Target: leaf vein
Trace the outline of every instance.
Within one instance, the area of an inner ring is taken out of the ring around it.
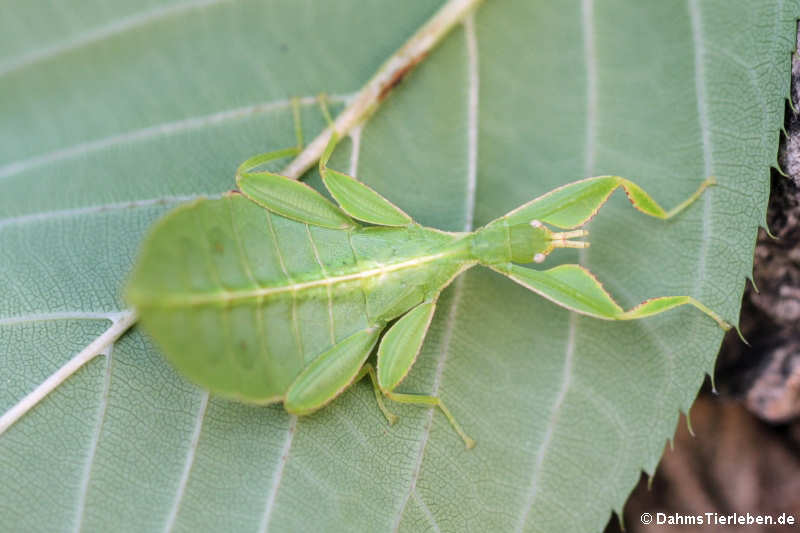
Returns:
[[[205,390],[202,394],[200,404],[195,419],[195,425],[180,480],[179,481],[176,493],[171,509],[164,527],[164,532],[168,533],[174,528],[178,514],[193,466],[209,399],[209,393]]]
[[[291,285],[292,305],[291,314],[292,330],[298,350],[298,353],[301,365],[305,363],[305,359],[302,341],[300,334],[297,316],[297,300],[294,282],[287,269],[279,244],[276,232],[273,225],[271,212],[265,210],[266,217],[268,222],[268,226],[270,231],[282,271]],[[266,295],[260,293],[259,297]]]
[[[704,165],[704,179],[714,175],[714,166],[711,139],[711,132],[706,91],[706,85],[704,61],[706,52],[702,29],[702,19],[701,9],[696,0],[688,0],[688,4],[693,38],[694,50],[695,83],[699,124],[701,131]],[[702,235],[698,257],[697,274],[693,287],[692,294],[696,296],[700,290],[705,280],[710,241],[713,233],[711,212],[713,195],[704,194],[702,198]]]
[[[69,209],[41,212],[0,219],[0,230],[7,227],[22,225],[39,222],[45,222],[54,219],[96,214],[113,211],[158,206],[169,206],[203,198],[215,199],[220,198],[222,194],[193,194],[190,195],[166,196],[142,200],[119,202]]]
[[[565,398],[572,383],[573,373],[573,360],[575,349],[575,339],[577,327],[578,314],[571,311],[570,315],[561,382],[541,443],[535,457],[533,473],[521,515],[515,531],[520,532],[524,529],[537,496],[542,468],[547,453],[552,443],[553,436]]]
[[[475,196],[477,185],[477,174],[479,101],[478,96],[479,84],[478,45],[474,22],[474,13],[470,12],[465,18],[463,22],[467,55],[468,79],[468,92],[466,105],[467,121],[467,143],[466,208],[464,231],[472,231],[474,222]],[[431,394],[437,396],[455,327],[457,310],[462,296],[463,276],[459,276],[453,284],[453,296],[444,327],[442,346],[436,368]],[[416,489],[433,422],[434,409],[429,409],[408,491],[402,501],[392,529],[395,533],[399,530],[402,518],[411,495],[416,495]]]
[[[139,129],[80,143],[9,163],[0,167],[0,181],[4,179],[31,169],[83,156],[117,146],[131,143],[140,142],[204,128],[221,123],[238,120],[251,116],[290,108],[293,99],[280,99],[216,112],[206,115],[189,117],[175,121],[158,124]],[[314,105],[317,101],[316,97],[307,96],[297,99],[301,105]],[[330,95],[329,100],[335,102],[347,102],[351,95]]]
[[[573,360],[575,349],[575,340],[578,323],[578,313],[570,312],[561,383],[539,448],[535,456],[531,480],[518,523],[515,531],[520,532],[524,530],[537,496],[542,468],[558,421],[561,408],[572,383],[573,375]],[[583,0],[581,6],[581,17],[587,85],[586,90],[586,126],[584,162],[584,170],[587,176],[592,175],[595,163],[597,99],[597,75],[594,36],[594,9],[593,0]],[[588,252],[586,248],[579,250],[579,264],[586,264]]]
[[[82,477],[78,499],[75,527],[76,533],[82,530],[87,495],[97,449],[105,421],[105,417],[108,404],[108,396],[110,391],[114,345],[112,344],[106,350],[106,364],[102,394],[100,400],[100,404],[98,408],[98,414],[95,431],[91,440],[88,454]]]
[[[135,322],[137,318],[135,311],[127,311],[114,318],[109,317],[112,322],[111,326],[82,350],[53,373],[43,382],[0,417],[0,436],[12,425],[40,402],[51,392],[90,360],[105,350],[127,331]]]
[[[70,320],[109,320],[113,322],[119,319],[124,312],[118,311],[101,312],[83,311],[66,311],[64,312],[39,313],[24,315],[12,316],[0,318],[0,326],[10,326],[28,323],[49,321]]]
[[[331,285],[327,283],[326,288],[329,329],[331,344],[336,344],[335,325],[333,307],[333,302]],[[318,249],[310,231],[309,225],[305,224],[307,234],[315,259],[321,270],[322,275],[326,278],[328,277],[328,273],[320,257]]]
[[[193,0],[178,5],[162,7],[128,16],[105,26],[93,29],[61,43],[36,50],[6,62],[0,65],[0,78],[12,72],[26,68],[37,63],[51,59],[82,47],[97,43],[131,30],[137,29],[169,17],[174,16],[190,10],[214,5],[228,0]]]
[[[297,422],[297,416],[290,415],[290,421],[280,458],[276,467],[272,482],[271,488],[267,495],[264,513],[260,522],[259,533],[267,533],[273,512],[278,490],[281,484],[285,467],[288,462],[290,451],[292,444]]]

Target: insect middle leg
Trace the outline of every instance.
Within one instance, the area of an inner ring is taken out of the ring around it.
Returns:
[[[562,307],[584,315],[607,320],[635,320],[659,314],[680,306],[688,305],[696,308],[715,321],[725,332],[733,327],[716,313],[693,297],[687,296],[666,296],[651,298],[626,311],[609,294],[591,272],[581,265],[571,264],[561,265],[548,270],[541,271],[510,263],[503,265],[493,265],[492,269],[508,277],[519,284]]]
[[[399,393],[384,391],[384,395],[395,402],[438,407],[447,418],[450,423],[462,439],[469,450],[475,446],[475,441],[466,434],[440,398],[436,396],[415,394]]]

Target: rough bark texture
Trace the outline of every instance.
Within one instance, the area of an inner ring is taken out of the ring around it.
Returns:
[[[744,295],[740,326],[752,346],[745,346],[734,333],[727,336],[718,359],[715,377],[717,393],[713,392],[709,381],[702,390],[690,414],[694,437],[690,434],[684,417],[679,424],[673,448],[667,448],[650,487],[644,474],[625,507],[624,520],[626,532],[746,531],[751,532],[796,531],[800,526],[672,525],[642,524],[642,514],[692,515],[746,513],[777,516],[788,512],[800,521],[800,165],[800,117],[786,104],[786,125],[788,136],[782,139],[779,160],[788,178],[773,170],[771,195],[767,221],[774,238],[761,229],[756,246],[753,278],[759,293],[749,284]],[[795,53],[792,76],[792,94],[796,109],[800,109],[800,59]],[[605,533],[621,532],[618,520],[612,517]]]

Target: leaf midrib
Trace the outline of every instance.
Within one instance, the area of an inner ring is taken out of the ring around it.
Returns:
[[[462,23],[467,51],[468,73],[467,122],[467,165],[465,211],[465,221],[463,231],[472,231],[474,227],[477,183],[477,167],[479,132],[478,126],[479,114],[479,52],[473,12],[468,15]],[[437,363],[431,395],[438,396],[440,386],[455,326],[457,311],[463,292],[464,276],[460,274],[453,284],[451,304],[445,322],[441,352]],[[393,533],[399,530],[408,502],[412,495],[427,509],[422,500],[416,493],[416,485],[420,475],[424,456],[427,449],[435,409],[429,409],[412,475],[409,481],[409,486],[392,526]],[[433,516],[428,512],[427,517],[433,520]],[[438,530],[438,525],[433,521],[434,528]]]

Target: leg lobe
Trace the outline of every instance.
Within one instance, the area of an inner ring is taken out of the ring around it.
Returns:
[[[415,361],[420,350],[435,311],[435,302],[431,301],[419,305],[410,311],[396,322],[387,332],[382,340],[378,350],[377,371],[379,385],[382,391],[391,391],[405,378]]]
[[[320,161],[319,169],[326,187],[336,201],[346,213],[355,219],[373,224],[389,226],[405,226],[412,223],[411,217],[371,188],[351,176],[328,168],[327,163],[338,140],[335,131],[331,136],[328,146]]]
[[[640,187],[631,181],[617,176],[601,176],[576,181],[557,188],[519,207],[497,220],[507,219],[509,224],[523,223],[538,220],[562,229],[570,229],[582,226],[592,218],[617,188],[623,188],[631,204],[640,212],[659,219],[666,220],[678,214],[698,199],[706,188],[717,183],[713,177],[703,181],[697,190],[684,201],[670,210],[665,210],[648,194]]]
[[[242,163],[237,171],[236,178],[237,185],[241,192],[251,200],[269,210],[288,218],[308,224],[335,229],[344,229],[356,226],[355,222],[345,213],[308,185],[268,171],[251,172],[254,168],[271,161],[297,154],[296,148],[257,155]]]
[[[284,407],[288,412],[300,415],[312,413],[330,402],[354,382],[366,360],[377,342],[381,328],[373,327],[352,334],[321,354],[304,368],[287,390],[284,400]]]
[[[712,310],[690,296],[668,296],[649,299],[626,312],[612,298],[590,271],[579,265],[571,264],[561,265],[545,271],[536,270],[512,264],[508,264],[493,269],[510,278],[521,285],[564,308],[592,317],[609,320],[634,320],[658,314],[683,305],[692,305],[714,320],[725,331],[732,327]]]

